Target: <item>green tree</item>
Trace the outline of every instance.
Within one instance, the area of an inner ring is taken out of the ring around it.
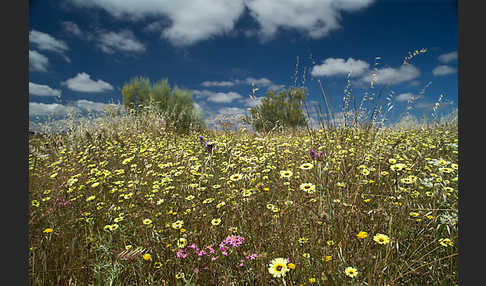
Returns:
[[[144,109],[148,107],[154,109],[162,115],[168,126],[173,127],[180,131],[186,131],[193,127],[206,127],[205,123],[199,110],[196,109],[192,96],[192,91],[176,87],[171,88],[167,78],[161,80],[151,85],[149,78],[135,77],[123,86],[122,92],[123,102],[126,111],[133,111],[137,114],[142,114]]]
[[[256,131],[268,131],[277,128],[291,128],[293,129],[307,125],[307,119],[303,113],[302,104],[306,98],[307,90],[303,88],[292,87],[287,90],[283,90],[276,94],[276,92],[272,90],[268,92],[259,105],[250,109],[250,115],[245,116],[245,121],[251,124]]]

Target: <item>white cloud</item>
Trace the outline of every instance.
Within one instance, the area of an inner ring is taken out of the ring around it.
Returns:
[[[193,44],[202,40],[228,32],[232,30],[237,20],[243,12],[245,7],[243,0],[235,0],[231,1],[221,0],[190,0],[180,1],[176,0],[168,1],[140,0],[136,1],[128,0],[71,0],[71,2],[80,7],[99,7],[104,9],[113,16],[119,19],[129,19],[135,21],[141,20],[146,17],[160,16],[168,18],[170,22],[169,26],[155,24],[149,28],[153,30],[159,28],[161,33],[161,37],[169,40],[172,44],[181,46]]]
[[[247,77],[245,80],[246,83],[250,84],[254,83],[256,87],[267,87],[272,85],[273,83],[272,81],[266,78],[262,78],[258,79],[251,77]]]
[[[48,58],[34,50],[29,50],[29,69],[33,71],[38,71],[43,72],[47,71],[47,67],[49,63]]]
[[[434,76],[442,76],[454,73],[457,71],[456,69],[446,65],[440,65],[435,68],[434,68],[432,72]]]
[[[56,96],[60,97],[61,95],[61,90],[55,89],[53,89],[46,85],[37,84],[35,83],[29,82],[29,94],[31,94],[41,96]]]
[[[234,86],[235,84],[234,82],[228,81],[219,81],[221,82],[215,81],[205,81],[201,83],[202,86],[207,87],[215,86],[219,87],[223,87]]]
[[[278,91],[285,88],[285,85],[271,84],[269,87],[268,85],[268,89],[271,90]]]
[[[74,113],[79,111],[79,109],[75,107],[56,103],[49,104],[33,102],[29,102],[29,117],[33,117],[40,116],[38,117],[51,116],[66,116],[71,113]]]
[[[400,102],[413,100],[416,96],[411,93],[407,92],[409,93],[403,93],[398,95],[395,99]]]
[[[197,97],[204,97],[208,101],[216,103],[229,103],[237,99],[241,98],[243,97],[239,94],[235,92],[229,92],[225,93],[221,92],[214,92],[207,90],[193,90],[193,94]]]
[[[340,13],[343,11],[350,12],[365,8],[371,4],[374,0],[358,0],[354,1],[344,0],[307,0],[305,1],[299,0],[277,1],[259,0],[245,1],[250,13],[256,20],[261,27],[260,34],[263,40],[273,37],[277,32],[279,28],[286,28],[295,29],[303,32],[313,38],[320,38],[328,35],[329,32],[341,28],[339,21],[341,17]]]
[[[67,45],[63,40],[58,40],[46,33],[34,30],[29,31],[29,42],[35,44],[39,50],[51,51],[58,53],[63,56],[63,57],[68,63],[71,60],[63,53],[69,49]]]
[[[80,7],[95,7],[102,8],[116,18],[137,21],[149,17],[164,17],[168,19],[169,25],[154,24],[146,29],[154,31],[159,30],[162,37],[168,40],[174,45],[183,46],[191,45],[218,35],[230,34],[238,20],[243,14],[247,8],[251,16],[256,20],[260,27],[260,35],[262,39],[268,39],[274,36],[279,28],[294,29],[301,31],[313,38],[325,37],[330,31],[340,28],[339,21],[341,17],[341,12],[353,12],[370,6],[375,0],[295,0],[279,1],[257,0],[187,0],[183,1],[175,0],[167,1],[145,0],[71,0],[72,3]],[[256,34],[251,29],[244,35]]]
[[[327,76],[342,75],[346,75],[350,72],[352,72],[351,76],[358,76],[362,74],[369,69],[369,64],[365,62],[360,60],[356,60],[352,58],[348,58],[346,61],[341,58],[329,58],[324,60],[322,64],[314,66],[311,71],[311,76]]]
[[[68,79],[60,84],[67,86],[70,89],[75,91],[86,92],[103,92],[108,90],[112,90],[114,89],[112,85],[108,83],[101,80],[93,81],[88,74],[83,72],[84,73],[79,73],[73,78]]]
[[[69,21],[63,21],[62,24],[63,27],[66,32],[73,34],[77,36],[82,36],[82,32],[77,24],[73,22]]]
[[[117,50],[123,52],[135,52],[137,53],[144,52],[146,49],[145,45],[138,41],[138,40],[130,30],[126,30],[118,32],[100,32],[97,38],[99,46],[105,53],[113,54]]]
[[[421,103],[417,103],[415,107],[419,109],[424,109],[430,111],[432,111],[436,104],[437,103],[431,102],[419,102]],[[443,109],[451,105],[453,103],[451,102],[440,102],[438,105],[438,109]]]
[[[457,51],[454,51],[452,52],[440,55],[438,58],[439,61],[443,63],[447,63],[458,59],[458,55]]]
[[[389,68],[391,67],[386,68],[378,69],[376,73],[376,79],[374,80],[374,84],[389,84],[391,85],[409,81],[417,78],[420,74],[420,70],[411,64],[401,65],[399,68]],[[371,82],[372,78],[372,74],[375,71],[369,71],[361,79],[362,82]]]

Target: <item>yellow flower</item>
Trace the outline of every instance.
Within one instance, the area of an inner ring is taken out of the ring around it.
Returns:
[[[304,183],[300,185],[300,189],[310,194],[311,192],[312,194],[315,190],[315,185],[311,183]]]
[[[152,256],[148,253],[147,253],[143,255],[143,259],[146,261],[152,261]]]
[[[389,238],[387,235],[378,233],[374,236],[373,240],[379,244],[388,244],[390,239]]]
[[[180,248],[184,248],[187,244],[187,239],[183,238],[180,238],[177,243],[178,247]]]
[[[357,235],[358,238],[363,239],[367,237],[368,235],[368,233],[363,231],[360,231]]]
[[[181,273],[176,274],[176,279],[181,279],[185,277],[185,274],[183,272],[179,272]]]
[[[144,219],[143,222],[144,225],[148,225],[152,223],[152,220],[147,218],[148,219]]]
[[[220,208],[226,204],[224,201],[222,202],[220,202],[216,207],[216,208]]]
[[[94,195],[91,196],[86,199],[86,202],[88,202],[93,200],[97,197]]]
[[[442,238],[444,239],[440,239],[439,242],[442,246],[448,247],[449,246],[453,246],[453,242],[448,238]]]
[[[235,181],[239,181],[242,177],[242,175],[240,174],[233,174],[230,178],[230,180]]]
[[[311,163],[305,163],[301,165],[300,166],[299,168],[303,170],[308,170],[313,168],[315,166]]]
[[[284,170],[280,171],[280,174],[281,178],[290,178],[293,174],[293,172],[289,170]]]
[[[180,220],[177,221],[173,223],[172,224],[172,228],[177,229],[181,229],[184,222]]]
[[[154,263],[154,268],[158,269],[161,268],[162,264],[162,263],[157,261],[157,262]]]
[[[293,268],[294,270],[296,266],[294,266],[296,265],[292,263],[288,263],[287,266],[288,268],[293,270]]]
[[[220,224],[221,223],[221,219],[217,218],[216,219],[212,219],[211,222],[212,225],[216,226]]]
[[[113,231],[119,228],[119,225],[117,224],[114,224],[110,225],[109,229],[112,231]]]
[[[274,277],[276,278],[285,277],[286,273],[290,270],[287,265],[288,261],[287,259],[283,258],[276,258],[271,261],[271,262],[268,268],[269,273]]]
[[[314,277],[310,278],[309,279],[309,283],[313,284],[314,283],[316,282],[316,278],[312,278]]]
[[[361,170],[361,174],[365,176],[366,176],[370,174],[370,171],[368,169],[364,168]]]
[[[332,260],[332,256],[328,255],[329,256],[325,256],[324,261],[327,262],[331,261]]]
[[[53,232],[53,229],[51,228],[47,228],[42,232],[46,233],[50,233]]]
[[[33,200],[31,204],[33,205],[31,206],[38,207],[39,207],[40,203],[36,200]]]
[[[356,268],[352,267],[346,267],[345,270],[345,274],[350,277],[352,278],[358,275],[358,272]]]

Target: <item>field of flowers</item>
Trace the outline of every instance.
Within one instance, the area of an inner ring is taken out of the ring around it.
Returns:
[[[226,132],[207,131],[182,135],[141,132],[135,135],[99,136],[68,144],[50,144],[39,139],[30,139],[29,164],[29,280],[32,285],[456,285],[458,280],[457,264],[458,140],[457,126],[399,130],[378,129],[365,131],[353,128],[280,133],[261,136],[242,130]]]

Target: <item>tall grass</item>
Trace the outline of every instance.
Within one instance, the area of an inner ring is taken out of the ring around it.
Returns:
[[[455,285],[458,281],[457,255],[458,251],[457,207],[458,193],[457,125],[452,117],[411,128],[381,125],[389,100],[381,105],[366,105],[369,109],[349,109],[352,116],[339,127],[326,106],[328,125],[300,130],[262,133],[249,132],[245,129],[216,131],[204,129],[192,129],[186,134],[177,133],[155,110],[147,110],[144,117],[113,112],[101,119],[73,125],[66,133],[31,137],[29,141],[29,279],[31,285],[406,285]],[[269,269],[274,258],[288,259],[288,263]],[[354,267],[356,276],[348,271]]]

